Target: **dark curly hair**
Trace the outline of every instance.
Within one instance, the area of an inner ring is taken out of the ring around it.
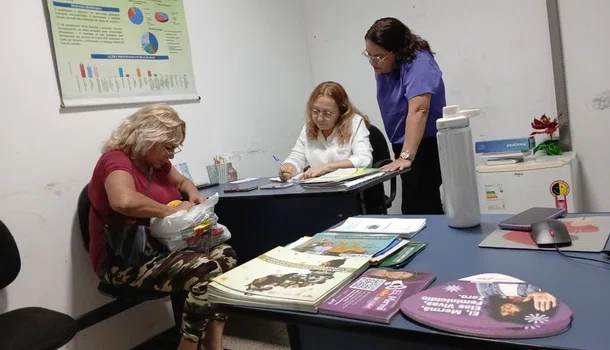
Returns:
[[[489,316],[497,321],[504,322],[511,322],[519,324],[526,324],[530,323],[525,318],[526,315],[533,314],[542,314],[550,318],[552,318],[557,312],[557,307],[552,308],[544,312],[536,310],[533,299],[526,302],[516,302],[505,299],[499,296],[489,296]],[[501,306],[507,303],[516,304],[521,310],[513,315],[501,316]]]
[[[427,51],[432,55],[436,54],[432,51],[428,42],[417,35],[413,34],[409,28],[398,19],[390,17],[387,17],[376,20],[366,33],[364,38],[381,47],[388,51],[394,52],[396,56],[396,64],[394,69],[398,69],[402,63],[411,63],[415,58],[418,51]]]

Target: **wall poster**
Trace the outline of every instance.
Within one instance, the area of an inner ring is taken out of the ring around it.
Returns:
[[[67,0],[59,1],[47,0],[56,64],[62,99],[62,107],[70,107],[149,102],[198,100],[195,83],[185,13],[182,0]]]

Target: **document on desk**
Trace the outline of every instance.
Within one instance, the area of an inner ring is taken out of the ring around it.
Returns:
[[[381,172],[370,175],[353,180],[344,182],[344,186],[349,189],[356,186],[360,184],[371,180],[385,175],[385,173]]]
[[[422,230],[426,225],[426,219],[384,218],[350,217],[341,225],[335,228],[329,230],[330,232],[357,233],[399,234],[402,239],[409,239]]]
[[[235,180],[237,181],[230,182],[230,184],[239,184],[254,181],[258,179],[259,178],[244,178],[246,179]]]
[[[291,183],[295,181],[292,180],[300,180],[302,177],[303,173],[300,173],[296,175],[291,179],[285,182]],[[275,177],[268,179],[272,182],[284,182],[278,177]]]

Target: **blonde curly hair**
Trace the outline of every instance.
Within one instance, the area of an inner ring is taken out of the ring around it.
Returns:
[[[168,105],[163,103],[146,105],[124,120],[122,124],[113,131],[110,137],[104,144],[102,149],[103,153],[115,150],[120,150],[133,159],[141,158],[156,144],[169,144],[177,147],[183,144],[186,133],[186,124],[179,116],[175,110]]]
[[[343,86],[338,83],[331,81],[327,81],[321,83],[313,90],[307,103],[306,133],[309,140],[313,140],[317,139],[319,130],[313,119],[312,111],[313,105],[319,97],[324,96],[330,97],[334,100],[338,107],[340,115],[335,125],[337,131],[339,144],[342,145],[346,144],[352,136],[352,118],[358,114],[362,117],[367,128],[370,126],[370,121],[367,116],[363,114],[351,103],[347,94]]]

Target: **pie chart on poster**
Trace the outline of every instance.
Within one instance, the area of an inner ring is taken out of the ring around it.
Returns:
[[[406,317],[429,327],[453,333],[486,338],[509,339],[541,338],[563,333],[569,329],[572,321],[572,310],[548,291],[540,289],[534,285],[512,277],[495,273],[485,273],[442,284],[416,294],[404,300],[401,304],[401,310]]]
[[[162,12],[156,12],[155,14],[155,18],[158,22],[163,23],[167,22],[169,20],[169,16],[166,13]]]
[[[156,37],[153,33],[148,32],[148,33],[143,34],[141,38],[141,43],[144,50],[145,51],[150,54],[154,54],[158,51],[159,45],[159,43]]]
[[[128,16],[130,20],[133,24],[139,25],[143,23],[144,19],[143,13],[142,12],[139,8],[135,7],[131,7],[128,11]]]

